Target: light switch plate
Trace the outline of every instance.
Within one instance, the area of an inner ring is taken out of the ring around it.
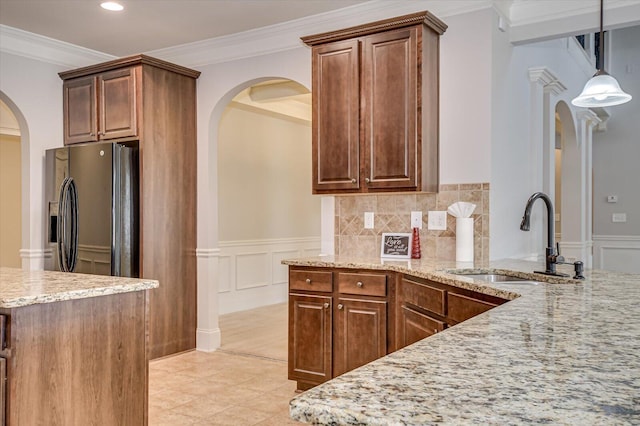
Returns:
[[[411,229],[415,228],[422,229],[422,211],[412,211],[411,214]]]
[[[428,230],[447,230],[447,211],[428,211]]]
[[[364,228],[367,229],[374,229],[374,212],[365,212],[364,215]]]

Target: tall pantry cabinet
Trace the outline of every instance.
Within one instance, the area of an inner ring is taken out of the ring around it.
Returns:
[[[102,141],[139,141],[140,183],[140,277],[158,279],[161,287],[149,292],[149,357],[155,358],[195,348],[196,314],[196,84],[199,72],[144,55],[137,55],[60,73],[63,84],[64,118],[64,145]]]

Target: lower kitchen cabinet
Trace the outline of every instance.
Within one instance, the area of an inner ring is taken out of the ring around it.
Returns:
[[[289,379],[298,381],[298,389],[307,389],[316,384],[329,380],[332,376],[332,320],[331,297],[325,296],[290,294],[289,299],[289,322],[288,371]]]
[[[289,274],[289,353],[288,376],[290,380],[296,380],[298,390],[305,390],[339,375],[386,355],[389,351],[390,333],[388,307],[394,299],[393,292],[388,292],[388,274],[345,270],[299,268],[291,268]]]
[[[401,306],[399,316],[398,347],[404,347],[444,330],[446,327],[446,323],[406,306]]]
[[[323,267],[291,266],[289,270],[289,305],[288,378],[296,381],[298,390],[305,390],[380,358],[391,352],[431,336],[507,301],[501,298],[405,274],[388,271]]]
[[[416,342],[482,313],[507,301],[501,298],[424,279],[403,275],[400,280],[398,288],[398,306],[397,345],[398,349]]]
[[[339,298],[336,308],[334,334],[335,338],[333,356],[334,376],[340,375],[381,357],[387,354],[387,302],[385,301]]]

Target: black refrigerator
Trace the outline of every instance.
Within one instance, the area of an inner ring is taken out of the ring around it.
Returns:
[[[45,258],[45,269],[81,273],[130,277],[139,277],[139,158],[137,141],[122,143],[95,143],[47,150],[45,158],[46,239],[51,255]]]

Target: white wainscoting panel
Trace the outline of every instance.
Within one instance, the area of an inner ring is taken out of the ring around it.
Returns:
[[[219,298],[219,314],[223,314],[256,308],[262,306],[280,303],[285,303],[288,299],[288,266],[280,264],[283,259],[313,256],[320,254],[320,237],[314,237],[304,238],[233,241],[219,242],[220,251],[218,284]]]
[[[620,272],[635,273],[640,273],[640,236],[622,236],[600,235],[593,235],[594,259],[594,268]]]
[[[246,253],[236,254],[236,289],[240,290],[266,286],[269,285],[270,279],[269,262],[269,253],[265,251],[260,253]]]

